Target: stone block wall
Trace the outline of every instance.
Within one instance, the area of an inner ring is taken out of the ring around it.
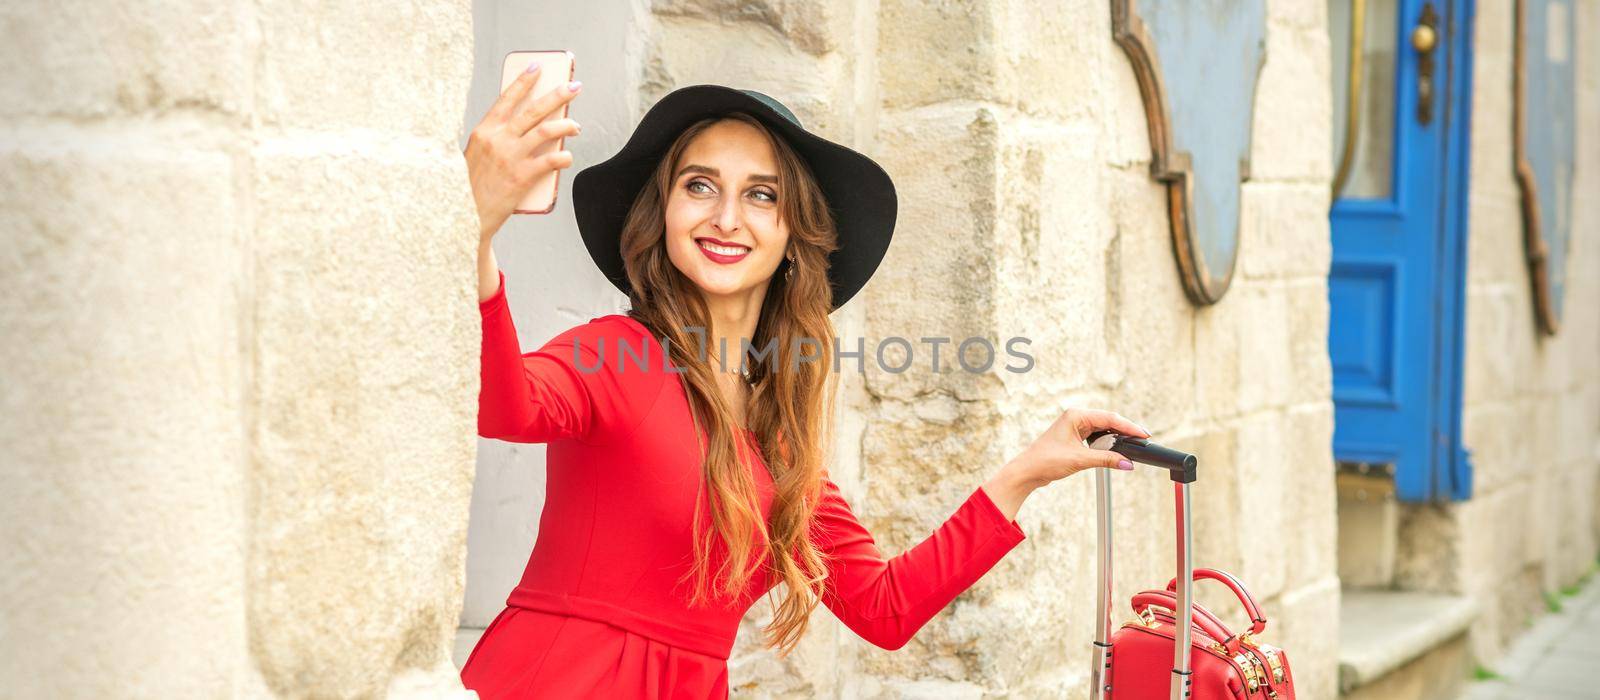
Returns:
[[[1,384],[0,459],[5,474],[0,519],[7,545],[0,557],[0,685],[13,697],[343,697],[447,695],[460,688],[448,651],[461,599],[467,505],[473,464],[477,335],[473,275],[477,222],[458,142],[472,60],[471,17],[465,2],[210,4],[177,0],[124,7],[79,1],[7,4],[0,13],[8,34],[0,53],[13,68],[0,83],[0,221],[9,253],[0,257]]]
[[[0,525],[10,546],[0,556],[0,686],[21,697],[441,696],[460,692],[448,647],[461,607],[477,374],[472,264],[477,226],[460,150],[474,55],[468,2],[199,4],[173,0],[115,12],[77,0],[0,8],[10,33],[0,52],[17,70],[0,81],[0,223],[11,253],[0,257],[4,418],[0,420]],[[626,95],[606,93],[611,116],[695,81],[751,86],[784,99],[812,129],[878,158],[901,191],[898,237],[876,280],[835,319],[842,337],[1030,338],[1031,372],[927,373],[847,372],[832,473],[886,554],[912,547],[1068,405],[1116,409],[1202,459],[1195,495],[1195,561],[1239,573],[1274,620],[1265,637],[1291,650],[1304,696],[1334,696],[1338,605],[1326,296],[1330,97],[1324,4],[1273,0],[1253,117],[1252,180],[1244,186],[1239,274],[1222,303],[1197,309],[1183,297],[1133,71],[1112,38],[1105,0],[751,0],[653,0],[629,11]],[[1510,157],[1510,1],[1478,3],[1464,429],[1478,469],[1475,498],[1454,506],[1407,509],[1412,583],[1484,600],[1472,650],[1490,661],[1550,592],[1589,571],[1600,543],[1600,281],[1600,199],[1600,81],[1599,6],[1579,3],[1579,151],[1566,324],[1554,339],[1535,332]],[[1084,474],[1037,491],[1017,517],[1029,539],[899,652],[870,647],[820,609],[799,652],[782,660],[758,644],[771,609],[759,603],[746,620],[731,665],[736,694],[778,697],[1086,697],[1093,619],[1093,479]],[[1163,584],[1172,573],[1171,489],[1163,474],[1117,475],[1117,599]],[[1199,599],[1237,626],[1243,617],[1226,594],[1202,584]],[[616,146],[631,125],[595,118]]]
[[[1478,3],[1473,111],[1463,426],[1466,445],[1473,450],[1474,494],[1471,500],[1427,516],[1431,526],[1454,534],[1452,579],[1443,583],[1480,600],[1484,611],[1473,629],[1473,651],[1486,664],[1498,659],[1511,639],[1547,607],[1542,594],[1553,594],[1595,568],[1600,548],[1600,309],[1600,139],[1600,51],[1593,40],[1600,35],[1600,4],[1575,3],[1576,41],[1570,48],[1577,70],[1577,151],[1564,317],[1557,335],[1543,336],[1536,326],[1529,275],[1524,256],[1520,198],[1513,172],[1512,121],[1513,2]]]
[[[1085,0],[1043,6],[1019,0],[772,1],[733,5],[709,0],[657,0],[645,29],[654,38],[641,88],[643,105],[679,84],[715,82],[763,90],[787,102],[807,125],[878,160],[895,179],[900,197],[895,243],[871,285],[834,318],[844,338],[865,337],[869,349],[885,337],[1030,338],[1036,365],[1028,374],[948,372],[953,357],[944,345],[942,376],[929,373],[928,344],[917,345],[916,372],[848,374],[833,474],[887,555],[923,540],[974,489],[1068,406],[1109,407],[1142,422],[1164,442],[1199,454],[1204,475],[1196,490],[1196,562],[1235,571],[1251,585],[1275,621],[1266,637],[1293,650],[1298,681],[1308,697],[1334,696],[1338,592],[1326,323],[1330,96],[1326,22],[1321,4],[1273,2],[1255,112],[1251,183],[1245,184],[1240,269],[1229,295],[1217,306],[1197,310],[1185,299],[1173,259],[1163,189],[1149,177],[1150,153],[1140,96],[1126,57],[1112,41],[1108,3]],[[898,652],[870,647],[820,609],[798,652],[783,660],[758,644],[771,609],[763,602],[750,612],[731,663],[735,692],[753,696],[932,697],[1086,697],[1093,621],[1093,484],[1087,473],[1037,491],[1018,515],[1028,540]],[[1116,504],[1118,622],[1129,616],[1125,598],[1172,576],[1172,491],[1163,474],[1119,475]],[[1202,585],[1199,599],[1236,624],[1243,619],[1231,597]]]

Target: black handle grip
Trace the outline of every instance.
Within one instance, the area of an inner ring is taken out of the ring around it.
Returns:
[[[1197,460],[1195,456],[1153,443],[1146,439],[1119,434],[1109,430],[1092,433],[1087,440],[1092,446],[1102,438],[1109,436],[1114,438],[1110,445],[1097,447],[1117,452],[1132,461],[1168,469],[1172,481],[1182,483],[1193,483],[1197,478]]]

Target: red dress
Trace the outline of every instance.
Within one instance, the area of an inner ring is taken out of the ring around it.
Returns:
[[[662,348],[641,323],[624,315],[608,315],[564,332],[533,353],[522,354],[506,301],[503,272],[497,293],[481,304],[483,335],[479,435],[514,442],[547,444],[547,496],[536,541],[521,581],[469,656],[460,674],[464,685],[486,699],[523,697],[724,698],[729,692],[727,661],[743,614],[777,582],[757,574],[740,597],[710,608],[686,606],[692,550],[691,527],[701,475],[701,457],[680,375],[663,369]],[[873,645],[892,650],[902,647],[921,627],[1026,537],[978,487],[925,542],[886,560],[829,479],[810,535],[830,560],[822,602],[850,629]],[[752,470],[764,514],[769,512],[774,484],[756,451]],[[709,524],[704,504],[697,515]]]

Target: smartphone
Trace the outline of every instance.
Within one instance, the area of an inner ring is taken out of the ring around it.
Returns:
[[[544,50],[540,51],[512,51],[504,57],[502,72],[502,93],[532,64],[536,62],[541,66],[536,83],[519,109],[524,108],[543,95],[572,80],[575,74],[575,57],[572,52],[563,50]],[[560,170],[556,169],[538,179],[514,210],[514,214],[546,214],[552,211],[556,203]],[[544,144],[535,150],[530,157],[538,157],[563,149],[565,136],[557,141]],[[569,102],[547,117],[544,121],[566,118],[569,106]]]

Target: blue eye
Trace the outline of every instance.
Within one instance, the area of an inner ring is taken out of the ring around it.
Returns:
[[[703,181],[698,179],[694,179],[687,183],[686,187],[690,192],[701,193],[705,191],[709,191],[709,185]],[[704,190],[696,190],[696,185],[706,189]]]
[[[754,195],[765,197],[767,202],[775,202],[777,197],[773,194],[765,190],[758,190],[751,193]]]

